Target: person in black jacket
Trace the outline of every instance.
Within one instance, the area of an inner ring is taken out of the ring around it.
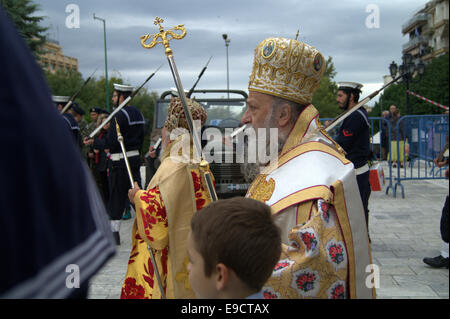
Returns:
[[[120,238],[119,233],[120,227],[120,223],[125,208],[128,195],[128,191],[131,187],[129,178],[121,147],[117,139],[116,124],[116,119],[119,126],[124,142],[130,167],[134,180],[141,184],[140,173],[140,151],[142,147],[145,133],[144,128],[145,121],[141,112],[134,106],[127,105],[120,110],[111,120],[110,127],[106,136],[105,150],[111,154],[110,187],[109,201],[107,206],[111,221],[111,228],[117,245],[120,245]],[[118,107],[132,93],[133,87],[126,85],[114,84],[114,90],[112,98],[113,106]]]
[[[84,143],[85,146],[89,146],[89,151],[93,154],[91,162],[92,166],[92,173],[102,196],[103,201],[106,206],[109,199],[109,184],[108,173],[110,166],[110,161],[109,156],[105,150],[106,142],[106,136],[111,123],[107,123],[94,138],[91,139],[85,138]],[[105,121],[108,115],[106,114],[100,114],[95,124],[97,127],[101,125],[103,121]]]
[[[368,212],[369,214],[368,204],[371,191],[369,179],[370,170],[368,165],[368,161],[370,154],[370,134],[369,130],[370,126],[367,113],[364,107],[360,107],[357,111],[354,112],[342,122],[337,138],[335,140],[347,153],[346,157],[354,164],[357,181],[364,209],[366,220],[366,224],[368,229]],[[345,111],[352,108],[357,105],[361,91],[362,84],[351,82],[340,82],[336,100],[341,110]]]

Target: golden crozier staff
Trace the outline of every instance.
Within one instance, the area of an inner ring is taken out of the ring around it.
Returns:
[[[192,136],[194,147],[194,158],[201,158],[200,165],[207,184],[208,190],[211,197],[212,201],[216,201],[218,199],[211,176],[207,170],[209,166],[208,162],[202,158],[202,149],[199,134],[199,130],[195,130],[192,115],[187,105],[186,97],[179,74],[177,70],[173,55],[173,52],[169,45],[169,41],[173,39],[181,39],[185,37],[186,31],[184,25],[178,25],[171,29],[165,31],[161,25],[165,21],[157,16],[153,24],[160,26],[159,27],[159,33],[151,35],[148,34],[141,37],[141,44],[143,48],[150,49],[160,43],[164,45],[165,51],[178,93],[180,100],[182,104],[189,130]],[[153,38],[151,44],[146,44],[146,41],[151,37]],[[175,33],[181,30],[181,34]]]

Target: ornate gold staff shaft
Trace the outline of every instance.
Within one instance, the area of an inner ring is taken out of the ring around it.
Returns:
[[[121,147],[122,152],[130,180],[131,186],[131,188],[134,188],[134,181],[130,167],[124,144],[124,140],[122,134],[121,136],[120,128],[118,124],[117,119],[115,119],[116,124],[117,138],[118,141]],[[162,283],[156,262],[156,261],[154,257],[153,251],[149,245],[147,247],[150,254],[151,259],[154,266],[156,276],[161,293],[162,299],[166,299],[163,288]]]
[[[153,48],[156,44],[160,43],[164,45],[165,51],[174,80],[186,117],[187,122],[193,139],[194,149],[194,158],[197,154],[201,159],[200,166],[203,170],[209,193],[213,201],[216,201],[218,198],[214,188],[212,178],[208,171],[209,163],[202,158],[202,149],[199,134],[199,130],[195,130],[192,115],[187,105],[185,92],[173,57],[173,52],[169,45],[169,41],[173,39],[180,39],[184,38],[186,34],[186,30],[183,25],[178,25],[173,28],[175,30],[164,30],[161,24],[164,20],[158,17],[156,17],[154,24],[159,26],[159,33],[152,35],[146,34],[148,35],[141,36],[141,44],[144,48],[149,49]],[[151,37],[153,37],[151,44],[146,44],[146,41]],[[181,34],[178,34],[174,31],[181,31]]]
[[[122,135],[121,134],[120,128],[118,124],[117,119],[115,119],[116,125],[117,139],[121,147],[122,152],[126,166],[130,181],[131,187],[132,188],[134,188],[134,180],[132,174],[127,156],[126,151],[124,144],[124,140]]]

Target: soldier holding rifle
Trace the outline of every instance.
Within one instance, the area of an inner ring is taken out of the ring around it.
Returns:
[[[117,245],[120,245],[120,223],[126,203],[128,189],[130,185],[129,178],[124,159],[119,142],[117,140],[116,125],[110,125],[106,138],[105,151],[111,153],[111,161],[110,182],[111,188],[107,207],[111,222],[111,228]],[[132,174],[136,181],[140,184],[140,175],[139,171],[141,162],[140,157],[140,150],[142,146],[144,138],[144,118],[141,112],[135,106],[125,105],[114,117],[120,126],[127,152],[126,154],[130,163]],[[132,94],[133,87],[119,84],[114,84],[114,90],[112,98],[113,105],[117,107],[127,98]]]

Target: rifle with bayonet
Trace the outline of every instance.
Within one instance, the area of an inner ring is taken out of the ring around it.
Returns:
[[[134,98],[145,84],[151,79],[162,66],[162,65],[152,73],[135,91],[133,91],[131,95],[126,98],[115,110],[106,118],[106,120],[101,123],[89,136],[89,138],[93,138],[115,115],[117,113],[130,102],[132,98]]]
[[[381,88],[375,91],[361,101],[353,107],[342,113],[326,126],[325,127],[326,132],[330,132],[334,127],[340,123],[354,112],[358,110],[360,107],[364,105],[376,96],[382,91],[389,86],[397,81],[405,75],[402,74],[388,83],[386,84]]]
[[[190,98],[195,88],[208,66],[210,61],[211,61],[212,57],[213,56],[211,56],[205,66],[200,73],[197,80],[196,81],[192,87],[186,95],[187,98]]]
[[[207,68],[208,65],[212,58],[212,55],[198,76],[197,80],[186,95],[187,98],[190,98],[196,86]],[[161,137],[159,137],[159,138],[153,147],[154,147],[154,150],[157,151],[160,145],[161,141]],[[149,153],[147,153],[146,158],[149,156]]]
[[[60,114],[62,114],[66,112],[73,103],[73,102],[81,91],[87,84],[90,80],[97,70],[96,68],[93,73],[87,78],[83,84],[78,90],[77,92],[72,95],[72,96],[63,108]]]

